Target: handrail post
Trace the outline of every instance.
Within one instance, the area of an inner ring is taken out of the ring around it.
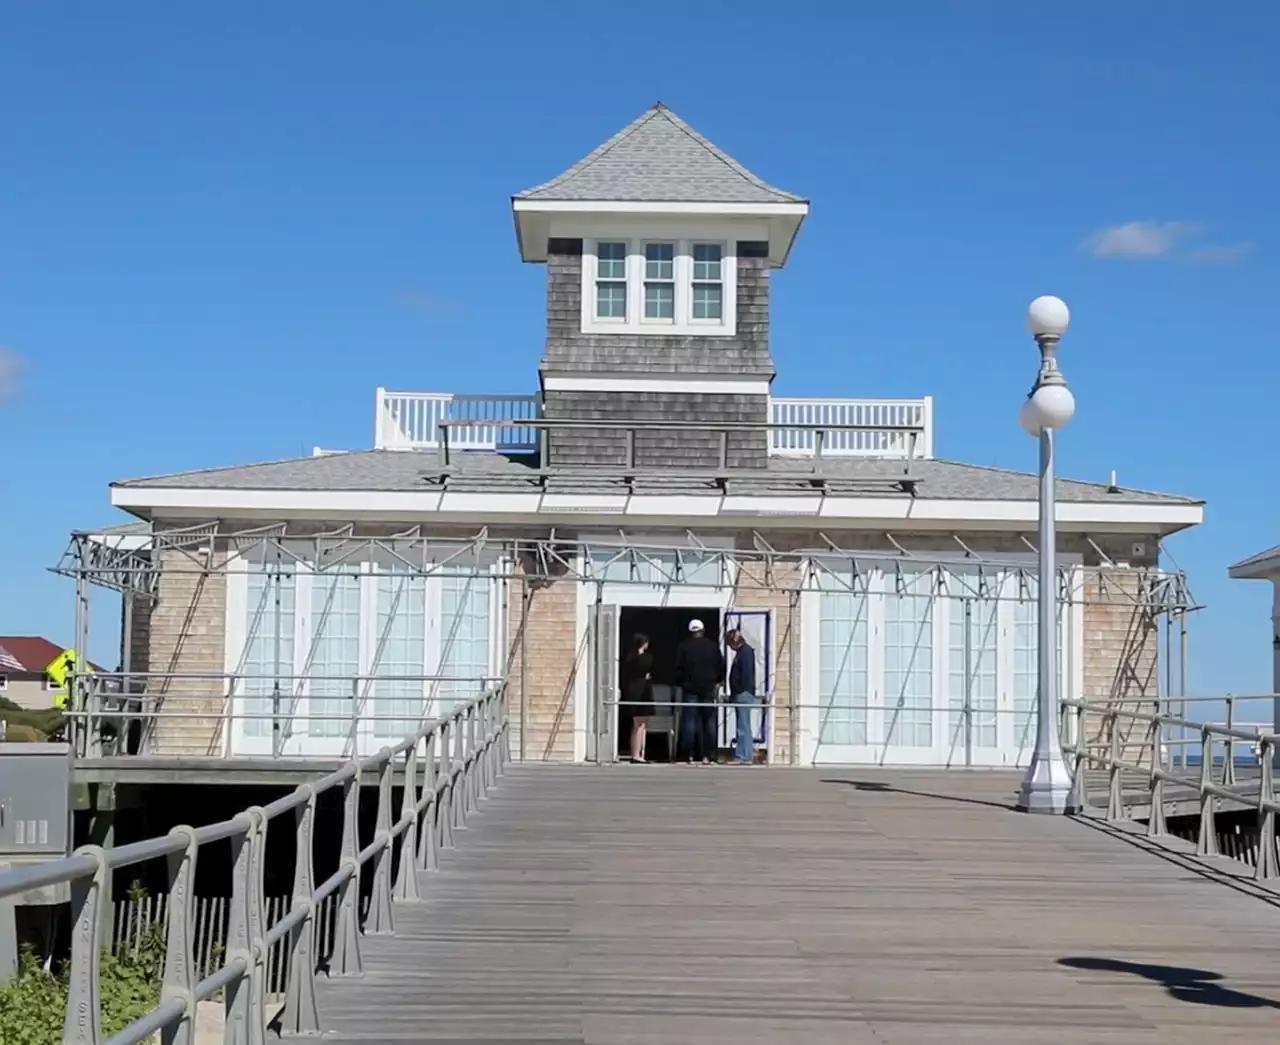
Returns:
[[[418,868],[425,871],[431,871],[437,869],[437,822],[439,802],[436,765],[438,728],[434,726],[428,733],[426,737],[423,789],[426,801],[421,822],[421,827],[416,858]]]
[[[295,865],[291,911],[305,907],[308,911],[307,917],[292,928],[290,942],[289,977],[281,1020],[283,1033],[298,1035],[315,1035],[321,1031],[315,987],[316,957],[315,950],[318,911],[315,903],[314,860],[314,828],[317,797],[313,785],[303,784],[300,789],[306,793],[307,801],[295,808]]]
[[[386,935],[394,933],[394,922],[391,899],[392,820],[391,813],[394,760],[390,748],[384,748],[380,755],[378,798],[375,820],[374,843],[379,847],[372,853],[373,869],[372,885],[366,929],[366,935]]]
[[[451,779],[452,783],[450,819],[452,832],[465,829],[466,777],[466,744],[465,707],[461,712],[456,712],[453,720],[454,748],[451,764]]]
[[[1260,759],[1261,779],[1258,809],[1258,851],[1255,869],[1255,879],[1262,880],[1273,878],[1280,874],[1280,861],[1277,854],[1276,839],[1274,775],[1274,741],[1271,736],[1263,736],[1260,742]]]
[[[1110,721],[1109,740],[1109,783],[1108,820],[1117,821],[1125,819],[1122,789],[1122,769],[1120,765],[1121,747],[1118,712],[1112,708],[1103,716]]]
[[[461,740],[462,788],[461,821],[464,825],[476,808],[474,771],[475,751],[475,705],[466,704],[463,711],[463,726]]]
[[[481,700],[482,711],[481,716],[482,733],[481,752],[481,784],[482,798],[487,799],[496,782],[496,773],[494,757],[496,753],[496,741],[494,726],[496,721],[494,691],[488,691]]]
[[[359,810],[362,770],[358,759],[352,759],[353,775],[344,785],[344,800],[343,829],[340,853],[340,868],[348,873],[341,888],[334,949],[330,965],[331,975],[360,976],[363,970],[359,939],[360,930],[359,917],[361,868],[359,861]]]
[[[1212,784],[1213,740],[1211,726],[1201,726],[1201,766],[1199,790],[1200,794],[1200,817],[1197,856],[1219,856],[1219,849],[1216,828],[1216,800],[1209,788]]]
[[[398,867],[394,889],[394,899],[399,902],[412,902],[420,899],[417,877],[417,844],[419,815],[418,762],[417,747],[420,738],[416,738],[413,744],[406,751],[400,820],[406,825],[401,835]]]
[[[1164,780],[1161,755],[1163,743],[1163,719],[1157,714],[1152,721],[1150,730],[1152,749],[1151,759],[1149,813],[1147,829],[1147,837],[1159,837],[1167,834],[1167,828],[1164,804]]]
[[[436,801],[436,824],[438,847],[441,851],[453,848],[453,757],[452,753],[453,747],[454,719],[451,717],[440,721],[439,732],[440,737],[438,765],[440,776]]]
[[[500,761],[500,771],[505,772],[512,759],[511,737],[510,732],[511,723],[510,718],[510,689],[505,679],[501,684],[502,690],[500,713],[501,717],[502,740],[499,747]]]
[[[250,866],[250,891],[248,897],[248,928],[253,960],[248,972],[248,984],[250,991],[250,1002],[253,1018],[250,1024],[249,1045],[264,1045],[267,1021],[266,1008],[266,987],[268,950],[265,940],[267,930],[265,904],[265,858],[268,824],[264,811],[259,805],[246,809],[252,824],[249,840]]]
[[[472,703],[469,710],[470,728],[470,750],[469,754],[471,783],[469,789],[471,800],[470,813],[478,812],[480,801],[484,798],[483,787],[482,758],[483,751],[482,740],[483,721],[481,704]]]
[[[255,866],[261,867],[255,857],[260,831],[259,819],[250,808],[237,816],[243,821],[243,831],[232,838],[232,889],[225,964],[238,961],[244,964],[244,973],[225,988],[225,1042],[229,1045],[262,1045],[265,1035],[265,1014],[261,1000],[255,997],[255,981],[261,983],[256,946],[262,936],[255,923],[261,920],[260,879],[255,873]]]
[[[1225,736],[1224,764],[1222,778],[1223,786],[1233,786],[1236,782],[1236,777],[1234,761],[1235,747],[1235,739],[1229,731]],[[1234,695],[1228,694],[1225,696],[1226,712],[1226,727],[1228,731],[1233,730],[1235,725],[1235,711],[1236,701]]]
[[[100,1045],[104,1041],[101,1025],[100,977],[101,934],[102,928],[101,906],[108,893],[107,882],[111,872],[107,865],[104,850],[97,846],[82,846],[75,855],[91,857],[97,865],[92,875],[75,879],[71,883],[71,968],[62,1039],[63,1045]]]
[[[194,967],[194,884],[199,847],[193,827],[182,825],[171,829],[169,835],[184,838],[185,848],[167,857],[169,884],[166,942],[166,949],[160,997],[161,1004],[176,998],[183,1001],[185,1009],[182,1017],[163,1028],[161,1035],[162,1045],[193,1045],[196,1008],[194,989],[197,982]]]

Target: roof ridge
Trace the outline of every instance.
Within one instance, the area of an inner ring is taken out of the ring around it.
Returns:
[[[687,135],[733,171],[756,187],[769,192],[786,197],[795,202],[804,202],[801,197],[772,185],[752,172],[708,139],[661,102],[658,102],[653,111],[665,115],[669,122]]]
[[[659,114],[662,103],[658,103],[642,113],[585,156],[553,178],[517,193],[517,197],[525,197],[557,186],[574,177],[589,165],[595,162],[633,134],[643,125]]]

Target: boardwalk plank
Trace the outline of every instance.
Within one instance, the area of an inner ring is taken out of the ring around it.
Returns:
[[[364,938],[365,977],[321,982],[321,1015],[334,1038],[368,1045],[407,1041],[619,1045],[805,1042],[814,1045],[1004,1045],[1179,1045],[1211,1039],[1223,1045],[1261,1041],[1280,1014],[1280,972],[1269,976],[1280,941],[1280,910],[1079,821],[1025,816],[1009,809],[1017,779],[1009,774],[662,767],[515,767],[435,873],[421,877],[425,902],[396,908],[396,936]],[[1204,971],[1202,978],[1152,969],[1152,965]]]

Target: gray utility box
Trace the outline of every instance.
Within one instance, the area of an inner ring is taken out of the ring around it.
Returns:
[[[72,842],[72,755],[70,745],[61,743],[0,743],[0,867],[22,867],[63,858],[69,855]],[[68,885],[59,885],[31,891],[17,900],[18,904],[52,904],[68,902],[70,893]]]

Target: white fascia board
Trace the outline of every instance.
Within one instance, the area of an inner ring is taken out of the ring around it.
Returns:
[[[718,216],[775,217],[795,217],[802,218],[808,214],[810,204],[801,202],[760,203],[649,201],[598,201],[518,199],[513,201],[513,209],[518,213],[565,214],[697,215]]]
[[[1234,579],[1251,579],[1280,580],[1280,552],[1262,559],[1234,565],[1229,568],[1229,578]]]
[[[579,375],[549,374],[543,376],[544,391],[573,391],[643,393],[682,392],[704,394],[732,394],[769,396],[770,382],[766,377],[728,375],[713,379],[690,378],[673,373],[664,375],[586,374]]]
[[[113,486],[112,506],[133,510],[201,516],[321,516],[329,518],[384,520],[451,516],[484,517],[499,521],[589,516],[628,519],[687,519],[695,524],[730,520],[758,527],[783,527],[817,520],[930,529],[997,528],[1032,531],[1037,523],[1036,502],[888,497],[701,495],[640,495],[584,493],[409,491],[326,491],[198,489]],[[1060,528],[1078,531],[1153,532],[1178,530],[1202,523],[1204,506],[1196,504],[1118,502],[1114,503],[1063,502],[1058,504],[1057,519]]]

